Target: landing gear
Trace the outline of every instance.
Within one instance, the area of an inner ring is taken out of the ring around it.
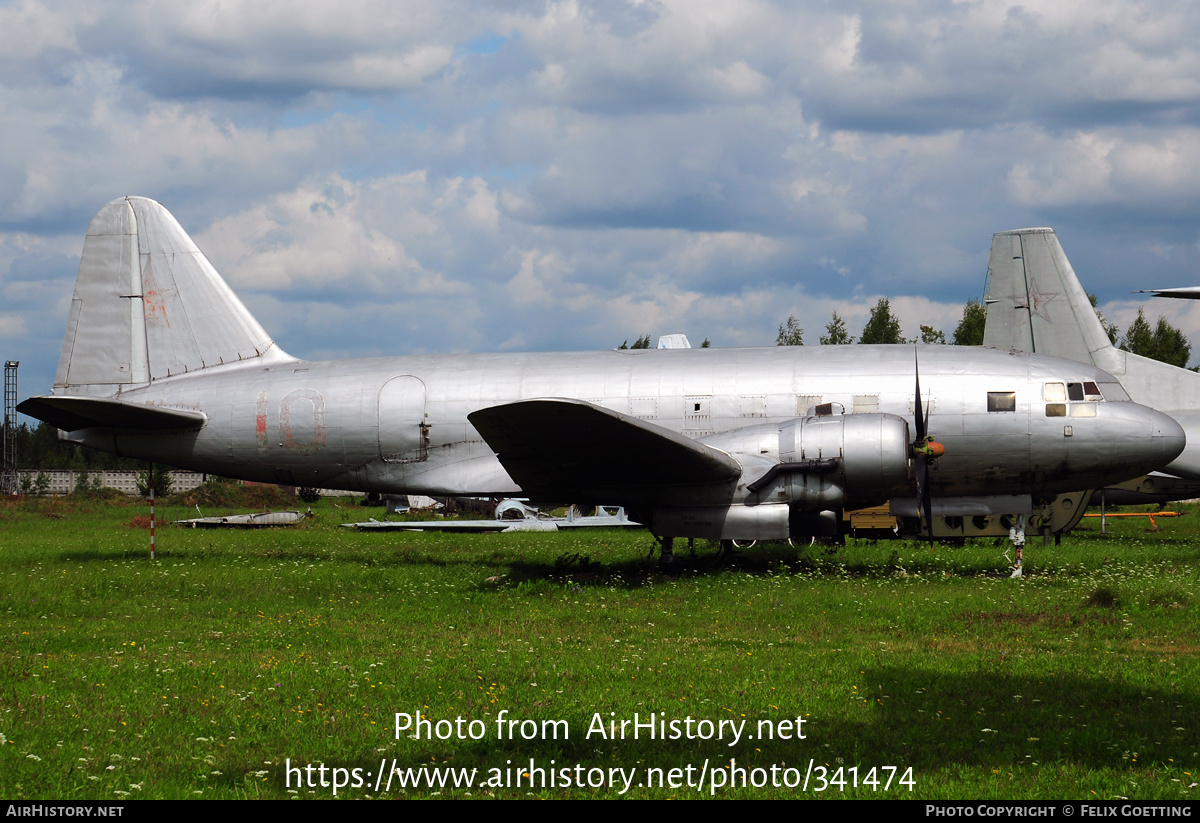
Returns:
[[[655,537],[655,539],[660,551],[660,555],[659,564],[663,566],[672,565],[675,561],[673,549],[674,538],[669,536]],[[650,553],[653,556],[653,547]]]
[[[1025,514],[1019,514],[1010,528],[1009,537],[1014,549],[1014,569],[1009,578],[1018,578],[1023,576],[1023,550],[1025,542]]]

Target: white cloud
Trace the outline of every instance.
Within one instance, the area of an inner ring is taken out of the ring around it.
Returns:
[[[227,278],[237,287],[276,292],[295,290],[305,293],[324,291],[366,296],[389,292],[422,295],[461,296],[468,290],[465,285],[446,278],[443,272],[429,269],[409,254],[401,237],[408,225],[427,235],[436,231],[435,210],[459,209],[473,222],[479,222],[480,204],[488,202],[486,188],[471,184],[464,193],[461,179],[452,180],[442,192],[431,191],[422,172],[353,183],[335,176],[319,186],[308,185],[272,197],[269,201],[215,222],[195,240],[214,258],[225,262]]]
[[[1021,4],[1000,0],[834,4],[676,0],[618,3],[519,0],[501,5],[370,0],[358,4],[136,0],[76,4],[20,0],[0,7],[0,280],[8,300],[19,294],[29,334],[59,338],[64,317],[45,318],[69,297],[72,272],[59,258],[77,253],[90,215],[115,196],[144,193],[171,209],[271,329],[328,355],[421,350],[612,347],[625,337],[678,331],[722,345],[771,343],[779,323],[795,312],[814,342],[835,307],[857,334],[876,296],[890,297],[910,337],[923,322],[951,331],[966,298],[980,295],[991,232],[1031,224],[1059,226],[1090,286],[1111,302],[1135,270],[1175,285],[1200,267],[1200,46],[1200,11],[1184,1],[1144,5],[1124,0]]]

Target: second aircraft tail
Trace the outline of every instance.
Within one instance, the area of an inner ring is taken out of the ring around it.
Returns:
[[[1114,364],[1111,353],[1114,349],[1053,230],[1048,228],[1028,228],[994,234],[988,265],[987,316],[984,346],[1059,356],[1111,370]]]

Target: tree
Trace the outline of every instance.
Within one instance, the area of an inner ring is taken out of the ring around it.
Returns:
[[[964,307],[962,318],[953,334],[952,343],[958,346],[979,346],[983,345],[985,327],[987,314],[986,309],[981,302],[975,299],[970,299]]]
[[[627,338],[618,348],[618,350],[631,349],[651,349],[650,334],[646,333],[641,337],[637,338],[632,345],[629,345]]]
[[[706,337],[699,348],[706,349],[711,347],[711,343],[710,338]]]
[[[1096,310],[1096,314],[1099,321],[1111,344],[1116,345],[1119,332],[1116,325],[1107,321],[1102,312],[1097,309],[1097,295],[1086,291],[1086,294],[1092,307]]]
[[[1191,344],[1182,332],[1170,325],[1161,314],[1153,331],[1144,316],[1144,308],[1139,308],[1138,316],[1128,329],[1119,347],[1123,350],[1185,369],[1190,358]]]
[[[779,326],[778,334],[776,342],[776,346],[798,346],[803,345],[803,336],[804,330],[800,326],[794,315],[789,315],[787,321]]]
[[[920,325],[920,336],[918,342],[925,344],[937,344],[944,345],[947,341],[944,332],[927,325]]]
[[[166,497],[173,492],[173,483],[169,467],[161,463],[153,463],[153,480],[156,499]],[[137,475],[136,484],[139,496],[144,497],[149,497],[151,476],[149,468],[144,468]]]
[[[861,335],[860,342],[864,344],[892,344],[905,342],[901,333],[900,323],[891,313],[889,299],[881,298],[874,307]]]
[[[833,311],[831,320],[826,327],[826,334],[819,337],[819,342],[823,345],[851,344],[855,342],[855,338],[848,333],[844,319],[840,317],[836,311]]]

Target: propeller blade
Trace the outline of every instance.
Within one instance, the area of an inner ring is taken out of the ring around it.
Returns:
[[[926,432],[927,416],[923,413],[919,376],[919,364],[914,346],[915,385],[915,398],[914,409],[918,443],[923,442],[926,436]]]
[[[923,407],[919,378],[919,359],[914,345],[915,398],[914,405],[914,414],[917,437],[913,445],[917,491],[920,509],[932,550],[934,543],[932,513],[932,498],[928,475],[929,462],[932,458],[930,447],[936,447],[939,455],[942,450],[940,444],[935,443],[928,435],[929,409]]]

